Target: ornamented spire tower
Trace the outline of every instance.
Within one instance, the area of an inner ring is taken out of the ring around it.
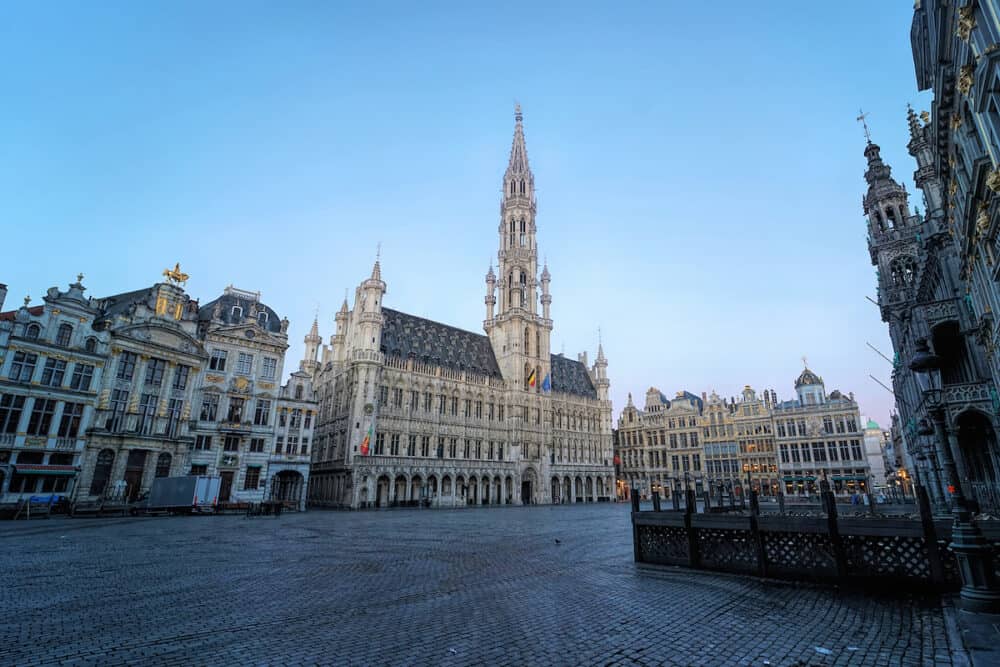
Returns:
[[[304,337],[305,347],[305,356],[300,365],[301,369],[311,375],[314,374],[319,365],[318,358],[318,352],[322,339],[319,334],[318,329],[318,318],[314,316],[314,321],[308,335]]]
[[[538,315],[538,254],[536,240],[536,205],[533,175],[529,167],[523,129],[520,105],[515,107],[515,129],[508,166],[503,179],[503,193],[500,209],[498,268],[496,277],[490,272],[487,276],[487,318],[484,328],[490,339],[503,376],[529,391],[538,392],[550,370],[549,342],[552,324],[547,310],[552,297],[543,298],[544,314]],[[492,314],[493,285],[499,289],[499,307],[496,316]],[[547,271],[543,277],[543,286],[547,295],[549,277]],[[534,371],[534,387],[529,381]]]
[[[943,187],[935,166],[935,154],[931,144],[930,127],[926,124],[922,124],[912,108],[908,106],[908,121],[911,138],[907,146],[910,154],[916,160],[918,167],[913,176],[916,186],[923,191],[925,203],[929,214],[934,215],[942,213],[943,209],[944,194]]]

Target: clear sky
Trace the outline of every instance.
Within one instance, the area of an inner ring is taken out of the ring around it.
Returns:
[[[7,310],[57,284],[63,288],[82,270],[90,294],[100,296],[153,284],[164,268],[180,261],[191,295],[207,303],[228,284],[263,292],[263,300],[292,321],[288,366],[295,366],[316,307],[324,339],[333,333],[333,316],[345,293],[369,274],[380,241],[387,306],[481,332],[487,263],[496,256],[500,186],[510,147],[515,99],[523,105],[528,152],[538,191],[538,241],[552,274],[553,352],[595,352],[601,326],[616,416],[630,391],[640,403],[647,387],[736,395],[745,383],[791,398],[804,354],[830,390],[855,391],[863,413],[885,422],[892,396],[867,376],[889,383],[890,365],[866,347],[866,341],[892,356],[885,327],[867,296],[876,295],[861,204],[865,163],[858,107],[869,111],[873,138],[911,194],[914,164],[906,152],[905,104],[927,109],[930,96],[917,93],[908,40],[913,2],[503,2],[301,2],[63,2],[7,4],[0,25],[0,211],[5,249],[0,279],[11,287]]]

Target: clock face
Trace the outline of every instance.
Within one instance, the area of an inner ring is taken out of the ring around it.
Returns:
[[[245,334],[246,337],[251,339],[255,337],[255,332],[252,330],[247,330],[246,329]]]
[[[369,415],[373,413],[374,409],[373,404],[369,403],[364,406],[364,411],[366,415]]]

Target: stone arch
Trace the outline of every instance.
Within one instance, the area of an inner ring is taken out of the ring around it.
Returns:
[[[583,502],[584,496],[584,484],[582,476],[577,475],[574,479],[574,500],[577,502]]]
[[[387,474],[383,474],[378,477],[376,482],[375,507],[386,507],[389,503],[391,495],[391,480]]]
[[[607,494],[605,490],[604,478],[600,477],[596,477],[596,493],[598,498],[605,497]]]
[[[594,497],[594,482],[592,477],[588,475],[585,480],[585,498],[587,502],[592,501]]]
[[[957,430],[958,455],[960,459],[959,471],[972,487],[969,491],[982,502],[987,499],[985,495],[987,487],[995,488],[1000,478],[1000,453],[995,430],[989,416],[976,409],[968,409],[959,414],[955,419]]]
[[[512,504],[514,496],[514,484],[512,475],[507,475],[504,480],[504,504]]]
[[[476,505],[479,500],[479,481],[477,476],[474,474],[469,477],[467,484],[468,484],[468,491],[466,499],[466,503]]]
[[[454,486],[454,483],[450,475],[444,474],[441,479],[440,492],[441,498],[447,497],[452,495]]]
[[[110,449],[103,449],[97,454],[94,470],[91,481],[90,491],[90,495],[101,495],[105,490],[110,479],[115,458],[115,452]]]
[[[465,504],[467,495],[467,483],[464,476],[460,474],[455,476],[455,489],[454,491],[455,503],[460,505]]]
[[[539,480],[537,472],[531,467],[527,467],[521,474],[520,496],[521,504],[532,504],[536,502]]]
[[[574,502],[575,500],[572,493],[572,482],[569,476],[565,476],[563,479],[563,491],[562,496],[563,502],[568,504]]]
[[[423,480],[420,474],[415,474],[411,477],[410,484],[410,489],[409,500],[418,502],[423,499]]]
[[[561,501],[561,483],[558,476],[552,476],[550,484],[550,492],[551,502],[558,505]]]
[[[401,504],[407,500],[407,491],[408,481],[406,475],[400,473],[395,476],[393,484],[392,500],[394,504]]]
[[[493,482],[493,487],[492,502],[495,504],[503,504],[504,500],[503,493],[502,494],[503,482],[499,475],[495,475]]]

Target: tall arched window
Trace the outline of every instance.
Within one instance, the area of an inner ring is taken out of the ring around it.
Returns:
[[[893,208],[887,208],[885,212],[887,224],[890,229],[894,229],[897,225],[896,213]]]
[[[97,339],[92,337],[88,337],[85,342],[85,351],[92,353],[96,352],[97,348]]]
[[[27,326],[25,332],[25,337],[32,340],[36,340],[39,336],[41,331],[40,325],[33,323]]]
[[[295,388],[295,390],[294,394],[296,399],[301,399],[303,396],[303,388],[301,384],[297,384]]]
[[[536,352],[536,356],[541,357],[542,355],[542,350],[540,342],[540,332],[536,332],[536,343],[535,348]]]
[[[56,345],[64,347],[68,347],[71,339],[73,330],[72,326],[66,323],[62,323],[57,330]]]
[[[526,245],[526,223],[523,217],[520,222],[520,244],[522,247]]]
[[[528,328],[525,328],[524,333],[524,354],[530,356],[530,333]]]
[[[115,455],[113,451],[109,449],[105,449],[98,454],[91,483],[90,491],[90,495],[98,495],[102,494],[110,477]]]
[[[172,458],[169,453],[164,452],[159,454],[156,465],[155,472],[155,477],[159,478],[169,476]]]
[[[238,319],[243,317],[243,311],[242,307],[237,305],[232,307],[231,314],[232,319]]]

